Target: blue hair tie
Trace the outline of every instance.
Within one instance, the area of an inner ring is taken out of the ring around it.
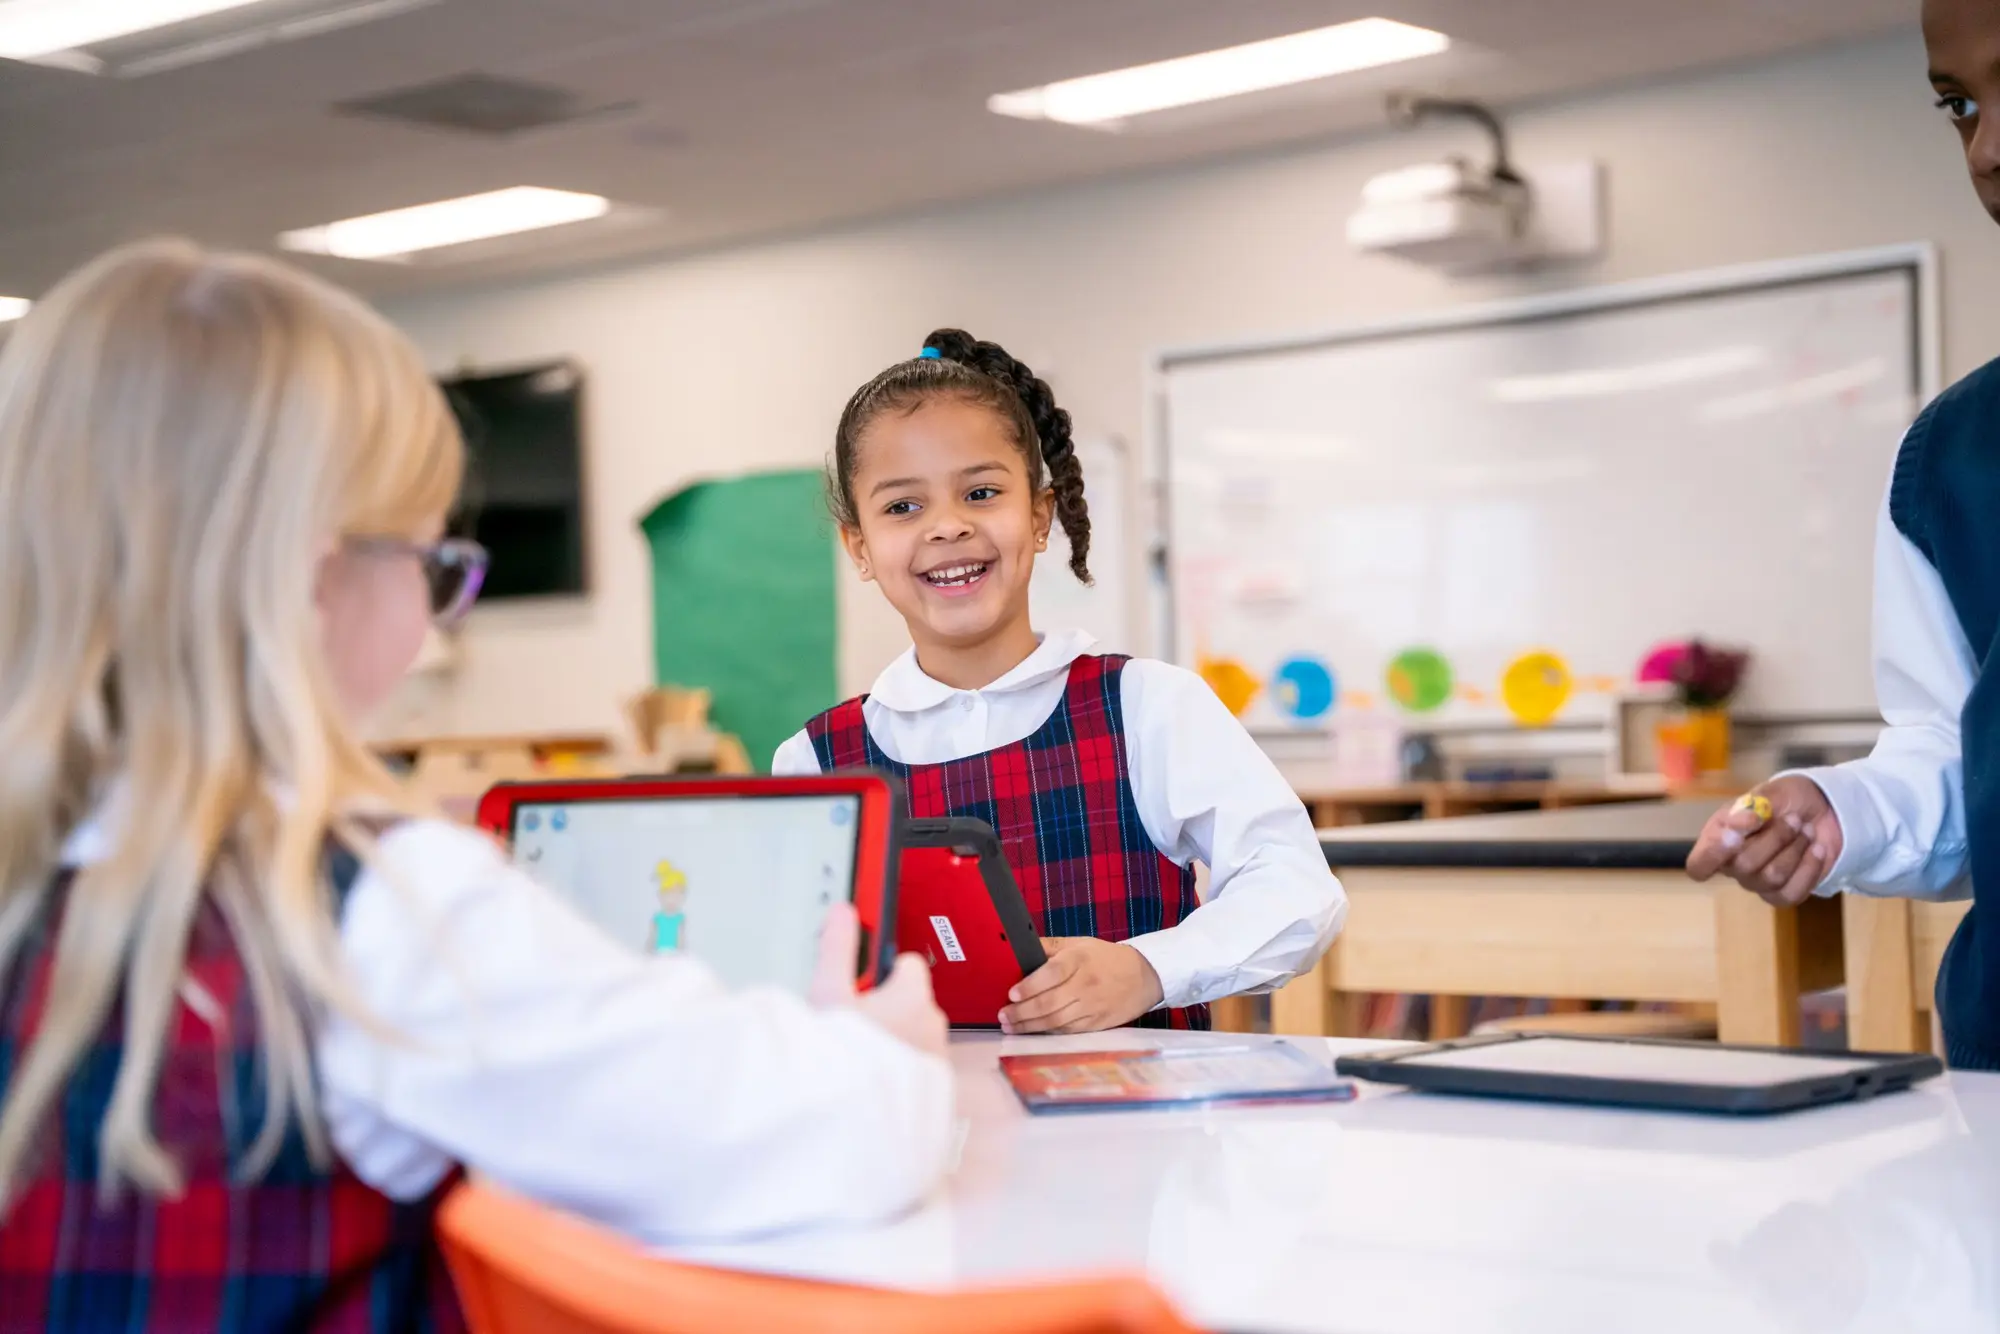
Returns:
[[[919,359],[942,359],[942,353],[937,349],[926,345],[919,354]]]

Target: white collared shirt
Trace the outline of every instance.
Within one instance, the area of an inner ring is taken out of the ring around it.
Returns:
[[[1210,870],[1206,902],[1177,926],[1131,939],[1160,977],[1166,1007],[1183,1007],[1246,992],[1270,991],[1311,967],[1333,941],[1346,915],[1346,895],[1329,869],[1307,811],[1268,757],[1197,675],[1164,662],[1135,658],[1123,669],[1121,691],[1130,784],[1145,831],[1155,847],[1182,867],[1199,861]],[[1034,733],[1061,704],[1072,662],[1095,644],[1087,633],[1048,634],[1025,661],[982,690],[957,690],[925,675],[910,649],[880,675],[863,708],[875,744],[899,764],[928,765],[954,761],[1015,743]],[[780,746],[773,763],[778,774],[816,774],[819,763],[808,734],[803,731]]]
[[[1970,892],[1959,720],[1979,667],[1936,568],[1896,527],[1885,501],[1877,527],[1873,639],[1876,695],[1886,725],[1873,752],[1867,758],[1835,767],[1804,771],[1824,790],[1842,826],[1843,851],[1818,891],[1824,895],[1846,890],[1871,895],[1944,900],[1966,898]]]
[[[420,1197],[458,1163],[518,1192],[568,1209],[654,1244],[732,1240],[814,1223],[879,1221],[920,1203],[940,1178],[954,1145],[952,1077],[946,1061],[918,1053],[851,1010],[819,1010],[776,990],[727,991],[704,965],[683,956],[645,956],[615,943],[517,868],[482,834],[440,821],[414,821],[391,828],[348,896],[339,931],[346,979],[372,1024],[331,1016],[318,1026],[315,1053],[325,1119],[335,1151],[364,1180],[395,1199]],[[104,830],[87,823],[65,845],[65,864],[86,865],[108,853]]]

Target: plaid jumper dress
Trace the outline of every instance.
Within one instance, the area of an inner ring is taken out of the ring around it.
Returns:
[[[1176,925],[1198,907],[1193,869],[1178,866],[1152,844],[1141,819],[1128,775],[1121,683],[1127,657],[1085,655],[1071,663],[1064,696],[1050,717],[1030,736],[1007,746],[941,764],[909,765],[890,760],[869,734],[860,697],[816,717],[806,728],[822,770],[872,768],[896,774],[905,785],[911,815],[916,818],[976,818],[990,824],[997,833],[1037,929],[1043,937],[1095,937],[1116,942]],[[1207,1005],[1148,1013],[1138,1026],[1208,1029]]]
[[[215,1027],[184,1001],[170,1018],[151,1115],[154,1132],[185,1174],[179,1199],[155,1199],[126,1187],[107,1208],[98,1199],[98,1135],[122,1052],[123,996],[116,999],[99,1038],[86,1050],[26,1160],[26,1174],[0,1217],[0,1334],[115,1331],[119,1334],[366,1334],[461,1330],[463,1321],[431,1240],[431,1199],[398,1206],[340,1166],[315,1167],[295,1125],[270,1169],[254,1182],[235,1175],[263,1120],[255,1014],[247,981],[226,922],[212,902],[203,902],[189,937],[185,974],[214,1000]],[[67,873],[0,987],[0,1091],[19,1068],[46,1004],[58,924],[69,886]],[[342,896],[357,871],[350,857],[335,856],[334,882]]]

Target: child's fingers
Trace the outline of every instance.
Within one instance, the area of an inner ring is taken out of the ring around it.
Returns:
[[[1017,1027],[1027,1024],[1041,1025],[1056,1015],[1078,1004],[1078,998],[1074,989],[1059,986],[1042,992],[1006,1007],[1002,1012],[1002,1020]]]
[[[1776,899],[1779,906],[1797,906],[1811,896],[1825,877],[1829,869],[1826,850],[1817,844],[1807,848],[1793,874],[1782,888],[1765,896],[1768,901]]]
[[[1729,817],[1731,827],[1747,833],[1768,823],[1773,818],[1774,808],[1770,799],[1761,793],[1753,791],[1742,795],[1730,808]]]
[[[1059,999],[1054,1003],[1045,1005],[1038,1002],[1009,1007],[1001,1013],[1002,1028],[1008,1033],[1021,1035],[1081,1031],[1089,1031],[1071,1027],[1082,1019],[1085,1007],[1080,999]]]
[[[1747,794],[1734,804],[1713,813],[1705,824],[1686,864],[1687,873],[1697,881],[1705,881],[1725,871],[1735,877],[1739,874],[1738,867],[1732,864],[1756,837],[1773,827],[1770,819],[1771,805],[1768,799],[1756,794]]]
[[[1728,810],[1717,810],[1706,822],[1686,863],[1687,873],[1696,881],[1707,881],[1722,871],[1742,845],[1741,835],[1726,839]]]
[[[1783,819],[1773,822],[1749,836],[1728,864],[1727,871],[1731,877],[1745,884],[1762,873],[1773,860],[1787,848],[1804,841],[1803,836],[1796,824]]]
[[[1758,892],[1778,892],[1785,888],[1812,847],[1810,840],[1800,834],[1773,856],[1756,876]]]
[[[851,1001],[854,997],[859,948],[859,923],[853,904],[842,902],[831,905],[823,921],[813,975],[807,996],[813,1004],[823,1007],[837,1006]]]
[[[1107,1026],[1095,1013],[1087,1012],[1084,1006],[1078,1005],[1055,1019],[1056,1026],[1048,1031],[1063,1035],[1085,1034],[1103,1031]]]
[[[1009,1001],[1018,1004],[1031,1000],[1061,985],[1072,977],[1081,965],[1081,954],[1056,952],[1050,955],[1048,962],[1013,987],[1009,993]]]

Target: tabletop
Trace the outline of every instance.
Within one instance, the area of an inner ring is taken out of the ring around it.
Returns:
[[[1027,1117],[996,1069],[999,1053],[1247,1040],[1239,1035],[1119,1033],[1070,1038],[959,1037],[951,1049],[967,1129],[958,1167],[936,1203],[892,1226],[687,1253],[706,1262],[904,1288],[1006,1284],[1109,1271],[1146,1271],[1204,1327],[1243,1334],[1411,1334],[1799,1331],[2000,1330],[2000,1076],[1956,1075],[1873,1101],[1750,1120],[1445,1098],[1369,1087],[1349,1105]],[[1384,1045],[1345,1040],[1295,1039],[1317,1056]]]
[[[1603,868],[1678,871],[1684,864],[1703,825],[1719,806],[1714,800],[1610,805],[1578,809],[1460,817],[1324,830],[1319,834],[1329,862],[1335,869],[1350,867]]]

